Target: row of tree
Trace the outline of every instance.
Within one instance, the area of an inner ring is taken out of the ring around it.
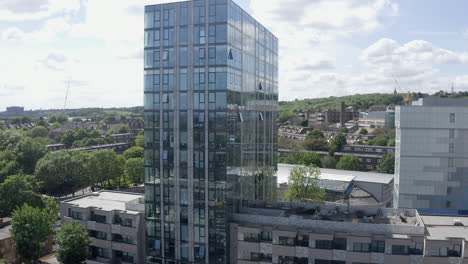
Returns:
[[[308,151],[302,151],[296,148],[289,153],[279,158],[279,162],[281,163],[302,165],[311,166],[334,169],[357,171],[363,171],[364,167],[358,156],[352,155],[346,155],[339,158],[333,155],[328,155],[322,158],[317,153]],[[379,165],[378,172],[382,173],[386,173],[393,174],[394,172],[395,154],[385,154],[383,158]]]

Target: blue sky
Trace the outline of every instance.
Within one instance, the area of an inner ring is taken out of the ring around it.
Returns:
[[[431,93],[443,89],[450,89],[453,82],[456,90],[468,90],[468,20],[466,16],[468,2],[464,0],[441,1],[437,0],[235,0],[280,38],[280,100],[289,100],[375,92],[390,93],[395,89],[394,77],[399,80],[402,91],[418,91]],[[0,0],[0,111],[9,105],[21,105],[29,109],[62,108],[68,80],[71,86],[67,107],[105,107],[142,105],[143,91],[143,5],[168,1],[152,0]]]

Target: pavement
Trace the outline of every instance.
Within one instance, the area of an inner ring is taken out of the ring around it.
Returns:
[[[56,253],[52,253],[52,254],[45,256],[41,258],[40,259],[41,263],[54,264],[62,264],[57,260]]]

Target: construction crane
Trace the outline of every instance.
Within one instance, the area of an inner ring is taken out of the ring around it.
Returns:
[[[69,79],[67,83],[68,84],[67,87],[65,97],[63,109],[64,112],[66,109],[66,108],[68,97],[69,92],[70,88],[70,84],[71,82]]]
[[[404,104],[407,105],[411,105],[411,104],[413,100],[412,94],[409,91],[405,89],[405,92],[403,96],[404,100]],[[399,90],[399,91],[404,92],[395,76],[392,75],[393,78]]]

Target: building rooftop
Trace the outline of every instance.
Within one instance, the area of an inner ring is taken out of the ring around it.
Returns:
[[[468,217],[458,216],[444,216],[426,215],[422,215],[421,218],[425,225],[427,229],[428,234],[427,239],[432,240],[446,240],[454,238],[460,238],[468,241],[468,229],[465,227],[468,226]]]
[[[107,191],[98,192],[64,201],[67,203],[75,206],[84,208],[93,207],[106,211],[118,210],[121,211],[129,211],[126,213],[140,213],[139,209],[134,211],[130,209],[129,204],[135,204],[138,200],[144,197],[140,194],[119,192]]]
[[[426,98],[422,98],[417,101],[413,102],[413,106],[433,106],[452,107],[468,107],[468,98],[448,98],[432,97],[428,97]]]
[[[295,229],[332,230],[336,232],[351,232],[360,233],[360,232],[385,234],[420,235],[424,235],[424,225],[416,210],[412,209],[401,209],[377,208],[354,206],[349,207],[343,206],[318,205],[310,204],[286,203],[262,201],[249,201],[247,207],[241,209],[240,213],[234,215],[234,221],[246,224],[253,227],[267,225],[280,227],[288,229]]]
[[[352,181],[373,183],[388,184],[393,180],[394,176],[393,174],[387,174],[367,172],[353,171],[330,169],[320,168],[321,173],[320,178],[324,180],[345,182],[348,183]],[[278,183],[287,182],[290,172],[295,165],[285,164],[278,164],[278,172],[277,176],[278,180]]]
[[[0,241],[6,239],[10,238],[12,236],[11,233],[12,225],[10,224],[11,220],[11,218],[2,218],[4,219],[0,219],[1,220],[0,223]]]

